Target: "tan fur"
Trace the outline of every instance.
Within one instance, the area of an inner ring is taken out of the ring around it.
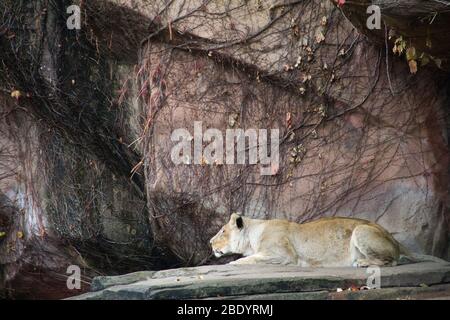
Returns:
[[[233,213],[229,221],[210,241],[214,254],[218,257],[223,255],[235,253],[245,255],[231,264],[253,264],[257,263],[290,264],[306,267],[342,267],[347,266],[366,267],[370,265],[387,266],[392,266],[397,264],[401,251],[401,246],[388,232],[379,225],[366,220],[350,218],[337,217],[320,219],[312,222],[300,224],[282,220],[263,220],[247,218]],[[243,227],[239,229],[237,225],[237,219],[242,219]]]

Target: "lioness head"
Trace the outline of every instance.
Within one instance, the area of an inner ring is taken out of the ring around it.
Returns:
[[[213,252],[216,257],[220,257],[224,255],[235,253],[240,253],[238,245],[242,236],[242,231],[244,227],[244,222],[242,217],[238,213],[233,213],[230,218],[229,222],[221,228],[219,232],[210,240]]]

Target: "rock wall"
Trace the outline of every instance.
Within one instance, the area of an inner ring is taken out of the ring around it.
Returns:
[[[365,218],[380,223],[411,250],[445,256],[448,245],[448,153],[446,123],[447,88],[446,75],[431,69],[423,69],[413,76],[405,62],[390,55],[386,57],[385,48],[373,45],[353,28],[335,8],[321,1],[309,1],[291,6],[282,6],[282,11],[258,9],[256,2],[236,9],[225,19],[216,19],[217,13],[225,11],[227,2],[214,9],[197,9],[200,13],[194,17],[185,17],[185,13],[197,10],[194,1],[181,11],[176,5],[159,16],[164,21],[177,21],[163,38],[148,42],[141,55],[141,68],[146,71],[141,81],[148,95],[143,101],[143,109],[150,128],[145,130],[146,144],[144,150],[147,193],[154,236],[188,263],[200,263],[209,257],[208,240],[228,218],[230,212],[239,211],[248,216],[262,218],[282,218],[302,222],[325,216],[339,215]],[[175,142],[171,141],[171,133],[178,128],[185,128],[193,134],[194,121],[201,121],[204,129],[217,127],[224,135],[227,128],[279,129],[283,141],[280,147],[281,167],[274,176],[260,176],[258,166],[220,165],[174,165],[170,155]],[[252,18],[244,20],[237,18],[245,15]]]
[[[66,288],[66,273],[68,266],[75,264],[84,268],[85,281],[102,269],[108,272],[125,272],[132,268],[142,269],[152,264],[151,250],[153,246],[146,216],[146,203],[136,192],[127,179],[110,171],[101,160],[88,153],[81,153],[55,132],[50,132],[35,119],[24,113],[14,99],[3,96],[0,103],[3,113],[0,143],[1,156],[0,175],[0,260],[2,284],[6,285],[7,296],[40,298],[40,294],[49,297],[62,297],[75,294]],[[42,288],[29,293],[27,288],[31,285]],[[131,258],[122,260],[124,255]]]
[[[129,177],[131,170],[137,161],[132,160],[135,151],[128,145],[138,137],[130,126],[138,119],[131,100],[126,102],[121,92],[134,90],[130,78],[134,71],[134,66],[104,56],[90,45],[83,34],[67,31],[64,16],[60,14],[65,7],[63,2],[51,7],[44,0],[27,3],[12,1],[5,5],[9,12],[1,13],[11,18],[2,25],[0,41],[2,56],[0,103],[0,296],[20,298],[58,298],[76,294],[66,288],[67,268],[72,264],[78,265],[83,269],[84,291],[91,277],[100,273],[121,273],[158,266],[163,258],[159,255],[156,260],[152,253],[154,249],[148,222],[145,195],[139,188],[139,179]]]

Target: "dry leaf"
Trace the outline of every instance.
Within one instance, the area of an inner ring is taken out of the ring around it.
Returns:
[[[320,43],[324,41],[325,39],[325,38],[322,32],[320,30],[316,35],[315,37],[316,43]]]
[[[200,164],[203,166],[206,165],[210,164],[209,163],[205,157],[203,156],[202,156]]]
[[[286,115],[286,122],[287,128],[291,128],[292,124],[292,116],[290,112],[287,112]]]
[[[398,55],[401,55],[406,48],[406,42],[401,36],[395,40],[395,45],[394,43],[393,51],[394,53],[398,53]]]
[[[304,83],[312,79],[312,76],[309,74],[303,74],[302,77],[302,82]]]
[[[235,127],[236,124],[238,119],[238,115],[236,114],[232,114],[229,116],[228,123],[231,128]]]
[[[395,29],[391,29],[389,30],[389,34],[388,38],[389,40],[396,35],[396,31]]]
[[[16,98],[18,100],[22,95],[22,94],[19,90],[15,90],[11,92],[11,97]]]
[[[285,69],[283,70],[287,72],[293,70],[294,69],[293,66],[288,65],[290,64],[285,64],[283,68]]]
[[[297,24],[295,24],[292,28],[294,36],[297,37],[301,36],[300,35],[300,31],[299,28]]]
[[[406,50],[406,55],[407,61],[414,60],[416,60],[417,59],[416,54],[416,49],[413,47],[411,47]]]
[[[410,71],[410,73],[415,74],[416,74],[418,69],[417,66],[417,62],[414,60],[410,60],[408,63]]]
[[[295,137],[295,133],[292,131],[291,131],[288,136],[288,141],[290,142],[291,140],[292,142]]]

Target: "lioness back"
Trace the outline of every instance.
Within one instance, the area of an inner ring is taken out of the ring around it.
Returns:
[[[363,219],[339,217],[324,218],[301,224],[278,219],[266,220],[247,218],[237,214],[232,214],[230,220],[210,241],[214,252],[217,257],[233,253],[241,254],[245,257],[231,263],[238,264],[267,263],[292,264],[308,267],[310,266],[319,267],[386,265],[395,265],[398,261],[400,250],[399,244],[387,231],[377,224]]]
[[[357,226],[364,225],[374,226],[390,237],[389,233],[377,225],[367,220],[355,218],[337,217],[321,218],[314,221],[301,224],[295,224],[296,231],[292,230],[290,233],[291,240],[295,247],[300,260],[304,260],[304,265],[317,266],[334,266],[351,265],[350,245],[353,232]]]

